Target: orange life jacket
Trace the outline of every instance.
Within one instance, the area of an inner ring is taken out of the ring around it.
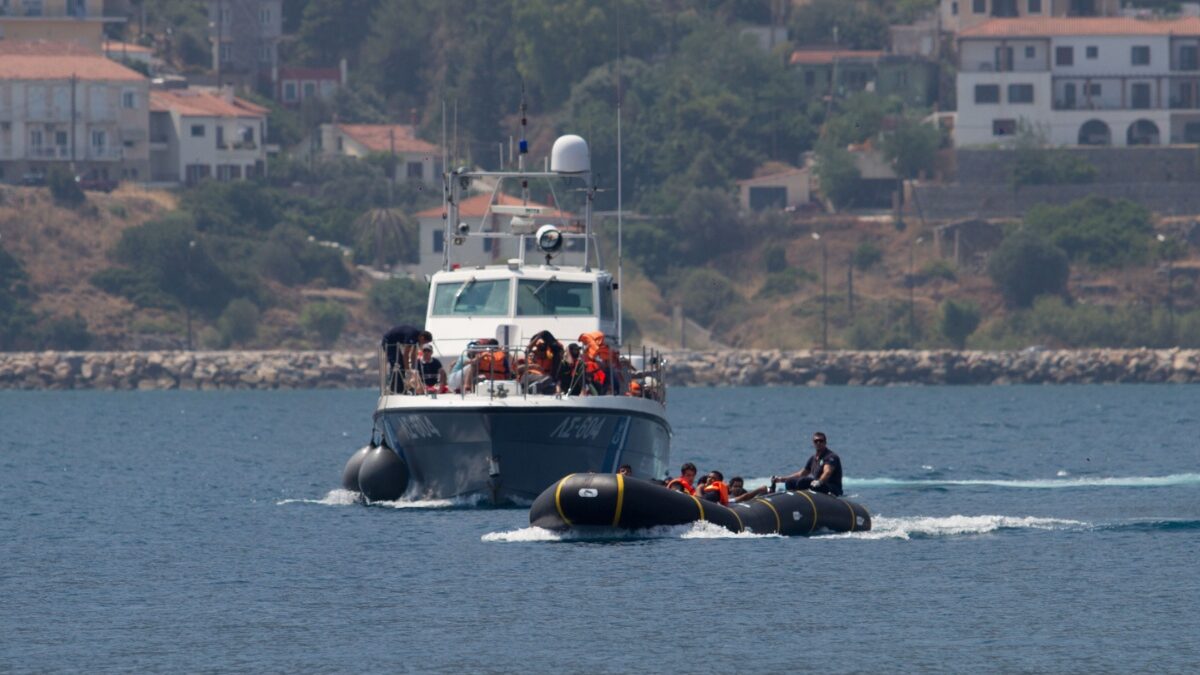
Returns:
[[[695,490],[689,481],[682,477],[676,477],[667,482],[666,486],[668,489],[681,490],[690,495],[695,495]]]
[[[505,380],[512,379],[507,356],[503,350],[495,350],[491,351],[486,351],[480,354],[477,361],[478,375],[490,380]]]
[[[706,498],[709,493],[716,493],[720,504],[728,506],[729,500],[728,486],[722,481],[714,480],[703,488]]]
[[[604,332],[597,331],[588,333],[580,334],[579,341],[584,347],[582,355],[585,359],[585,367],[588,374],[596,384],[604,385],[608,378],[609,369],[616,364],[616,350],[608,346],[605,341]]]

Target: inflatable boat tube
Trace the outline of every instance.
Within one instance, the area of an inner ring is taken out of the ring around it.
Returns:
[[[734,532],[807,536],[824,531],[842,532],[865,531],[871,529],[871,517],[865,508],[853,502],[824,494],[805,491],[778,492],[748,501],[725,506],[666,488],[658,483],[612,474],[568,474],[540,494],[530,509],[530,522],[533,526],[559,531],[577,527],[636,529],[685,524],[703,520],[722,526]]]

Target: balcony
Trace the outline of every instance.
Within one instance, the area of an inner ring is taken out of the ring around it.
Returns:
[[[122,147],[108,147],[88,146],[85,159],[91,161],[120,161],[123,157]]]
[[[32,146],[27,149],[27,158],[39,160],[64,160],[70,158],[70,152],[68,146]]]

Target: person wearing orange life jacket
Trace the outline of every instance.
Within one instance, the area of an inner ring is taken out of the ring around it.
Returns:
[[[562,363],[564,349],[561,343],[548,331],[540,331],[531,340],[526,350],[524,364],[516,370],[524,387],[532,387],[531,391],[547,394],[556,393],[557,387],[556,379]]]
[[[714,470],[708,475],[708,480],[702,489],[700,496],[706,500],[719,503],[724,506],[728,506],[729,502],[729,490],[727,485],[724,481],[723,475],[720,471]]]
[[[588,381],[595,387],[596,393],[605,394],[612,392],[615,384],[615,372],[619,357],[617,350],[607,344],[604,333],[600,331],[580,334],[579,341],[583,346],[583,355]]]
[[[680,476],[667,481],[666,488],[686,493],[694,496],[696,492],[693,484],[697,471],[696,467],[692,462],[687,462],[681,466]]]

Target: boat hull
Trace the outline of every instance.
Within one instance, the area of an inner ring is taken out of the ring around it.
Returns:
[[[531,503],[546,487],[568,472],[612,472],[622,464],[629,464],[636,475],[655,476],[665,473],[669,459],[670,428],[665,418],[654,409],[662,406],[625,405],[622,399],[608,398],[624,405],[610,406],[580,401],[543,401],[536,405],[497,403],[478,405],[462,402],[426,401],[409,397],[398,405],[382,405],[375,414],[376,428],[382,430],[387,443],[407,466],[409,480],[404,499],[443,499],[480,496],[493,503]]]

